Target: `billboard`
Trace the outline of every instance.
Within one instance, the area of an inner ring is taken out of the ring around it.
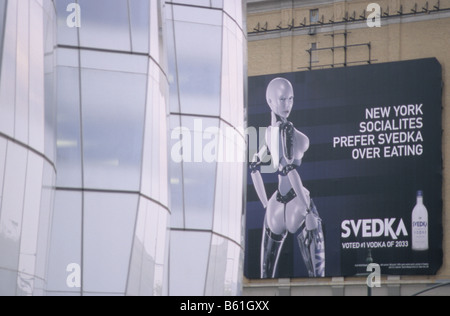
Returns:
[[[440,64],[435,58],[409,61],[253,77],[249,77],[249,104],[248,125],[258,130],[256,141],[249,139],[251,158],[248,171],[245,273],[248,279],[353,276],[366,274],[367,262],[380,264],[382,275],[435,275],[442,264],[442,112],[442,73]]]

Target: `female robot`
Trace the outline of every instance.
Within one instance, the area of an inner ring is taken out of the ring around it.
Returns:
[[[279,256],[288,233],[294,234],[299,233],[297,239],[301,253],[310,277],[325,277],[325,252],[324,239],[321,220],[308,190],[304,187],[297,169],[301,164],[303,156],[309,147],[309,140],[307,136],[298,131],[288,119],[292,109],[294,100],[293,88],[290,82],[283,78],[275,78],[268,86],[266,96],[268,104],[272,112],[272,122],[266,131],[265,144],[254,157],[251,166],[251,175],[257,195],[266,210],[261,249],[261,278],[275,278],[276,274]],[[267,155],[271,155],[273,167],[278,171],[278,190],[268,199],[260,169],[260,165]]]

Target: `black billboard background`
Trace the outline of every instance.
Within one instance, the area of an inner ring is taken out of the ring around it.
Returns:
[[[341,238],[341,223],[346,220],[398,218],[403,220],[409,235],[398,239],[408,241],[408,247],[378,248],[370,250],[373,262],[381,265],[383,274],[398,275],[435,275],[442,264],[442,78],[441,66],[435,58],[410,61],[262,76],[249,78],[249,108],[248,125],[256,128],[269,126],[271,118],[266,99],[266,89],[271,80],[278,77],[286,78],[293,84],[295,96],[294,107],[289,119],[295,127],[310,138],[311,144],[298,170],[305,187],[309,190],[321,216],[324,228],[326,251],[326,276],[354,276],[365,272],[365,265],[369,249],[342,249],[342,242],[387,241],[393,238]],[[356,160],[352,159],[352,148],[333,148],[333,137],[360,135],[359,124],[365,120],[365,108],[386,107],[423,103],[423,126],[420,130],[423,136],[423,154],[419,156]],[[249,172],[247,194],[247,216],[245,274],[247,278],[258,279],[260,275],[260,255],[262,228],[265,212],[257,196]],[[416,202],[417,190],[424,190],[424,203],[428,210],[430,251],[421,253],[411,251],[411,214]],[[296,236],[289,235],[284,246],[279,263],[277,277],[284,278],[307,277],[307,272],[297,245]],[[277,189],[277,174],[262,174],[269,198]],[[428,263],[418,267],[413,263]],[[397,228],[398,221],[392,228]]]

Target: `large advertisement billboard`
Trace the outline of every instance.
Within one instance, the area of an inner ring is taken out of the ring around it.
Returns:
[[[442,73],[440,64],[435,58],[410,61],[261,76],[249,78],[249,106],[248,125],[257,130],[257,140],[250,140],[251,159],[248,171],[245,274],[248,279],[353,276],[365,274],[368,261],[379,264],[383,275],[435,275],[442,264],[442,107]]]

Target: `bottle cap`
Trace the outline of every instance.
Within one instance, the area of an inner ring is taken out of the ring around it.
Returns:
[[[423,195],[424,195],[422,190],[420,190],[417,192],[417,196],[419,197],[423,197]]]

